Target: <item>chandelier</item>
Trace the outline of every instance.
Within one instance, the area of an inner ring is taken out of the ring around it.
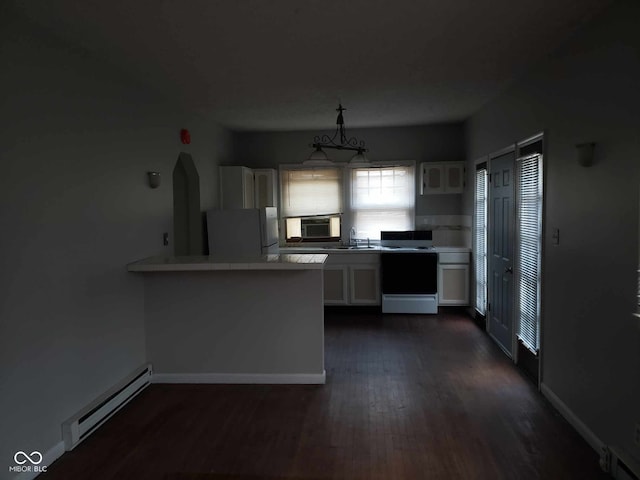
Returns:
[[[351,159],[349,163],[365,164],[369,162],[364,154],[367,150],[364,141],[360,141],[354,137],[348,138],[344,124],[343,111],[346,110],[340,103],[337,109],[338,115],[336,121],[337,127],[332,137],[325,134],[314,137],[314,143],[309,145],[315,149],[304,163],[307,164],[327,164],[332,163],[327,156],[323,149],[351,150],[357,152]]]

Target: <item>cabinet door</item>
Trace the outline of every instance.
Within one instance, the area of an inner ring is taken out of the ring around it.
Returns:
[[[254,175],[252,170],[248,168],[243,168],[243,180],[242,184],[243,196],[243,208],[254,208],[255,204],[254,197]]]
[[[347,273],[348,267],[336,265],[325,265],[323,274],[324,278],[324,305],[344,305],[348,303],[347,290],[347,284],[348,278]]]
[[[444,169],[442,164],[432,163],[422,163],[421,173],[422,177],[421,194],[424,195],[444,193],[445,187]]]
[[[469,264],[442,264],[438,266],[438,299],[439,305],[469,305]]]
[[[257,169],[253,171],[254,175],[255,207],[260,208],[270,206],[275,208],[277,205],[276,171],[273,169]]]
[[[350,304],[363,305],[380,305],[380,286],[379,265],[358,265],[356,266],[350,266],[349,270],[350,298],[349,296]]]
[[[463,193],[464,187],[464,163],[454,163],[452,164],[444,164],[444,172],[445,186],[444,191],[447,193],[451,193],[456,194]]]
[[[222,209],[254,208],[254,188],[253,171],[247,167],[237,166],[219,166],[220,184],[220,205]]]

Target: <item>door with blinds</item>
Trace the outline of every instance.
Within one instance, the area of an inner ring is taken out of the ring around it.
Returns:
[[[486,186],[486,164],[478,164],[476,171],[474,241],[476,280],[476,310],[482,315],[486,299],[487,330],[508,355],[512,356],[518,364],[537,381],[539,377],[541,342],[542,241],[543,221],[543,135],[539,134],[516,144],[515,148],[508,149],[491,157],[488,172],[489,182]],[[488,247],[485,251],[485,217],[487,213]],[[486,264],[482,254],[486,251]]]

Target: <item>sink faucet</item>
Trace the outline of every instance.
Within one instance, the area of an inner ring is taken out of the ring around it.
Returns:
[[[354,245],[354,241],[357,246],[357,239],[355,239],[356,231],[354,227],[353,226],[350,230],[349,235],[349,246]]]

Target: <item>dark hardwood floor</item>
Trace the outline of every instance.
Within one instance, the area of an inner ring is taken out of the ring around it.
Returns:
[[[526,379],[470,319],[454,312],[437,315],[384,315],[375,313],[328,311],[326,315],[326,386],[226,385],[153,385],[74,450],[57,460],[41,478],[49,480],[102,479],[232,480],[275,479],[601,479],[610,478],[599,471],[597,455],[539,394],[532,383]]]

